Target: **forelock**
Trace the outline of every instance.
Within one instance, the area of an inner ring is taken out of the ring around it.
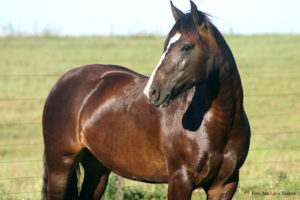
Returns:
[[[188,34],[196,33],[197,30],[192,17],[191,13],[187,13],[178,20],[173,27],[169,33],[166,40],[165,41],[164,46],[164,50],[165,50],[168,44],[170,39],[175,33]],[[201,11],[198,11],[198,14],[200,18],[200,23],[205,22],[208,28],[211,29],[213,25],[212,24],[209,19],[207,14]]]

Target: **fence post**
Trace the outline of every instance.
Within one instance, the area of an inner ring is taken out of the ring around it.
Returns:
[[[124,187],[124,178],[120,177],[121,176],[116,176],[116,180],[115,185],[117,189],[116,193],[115,200],[123,200],[124,198],[124,193],[123,189]]]

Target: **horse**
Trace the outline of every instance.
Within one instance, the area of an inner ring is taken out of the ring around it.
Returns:
[[[100,199],[105,190],[110,172],[117,174],[128,179],[151,183],[168,183],[168,200],[191,199],[192,193],[196,188],[203,188],[209,200],[222,199],[232,199],[239,182],[239,171],[247,156],[250,142],[250,126],[243,105],[243,91],[240,76],[232,52],[222,36],[205,13],[199,11],[191,0],[191,12],[184,13],[171,3],[171,7],[175,22],[165,41],[163,54],[157,66],[149,78],[121,66],[93,64],[73,69],[63,75],[54,86],[45,102],[42,121],[44,142],[44,175],[43,198],[51,200],[62,199]],[[84,177],[80,192],[77,187],[78,179],[76,171],[80,163],[83,167]]]

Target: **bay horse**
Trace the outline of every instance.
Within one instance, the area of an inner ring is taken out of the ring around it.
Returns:
[[[230,49],[221,34],[210,21],[205,13],[198,11],[196,5],[191,1],[191,12],[185,14],[171,3],[172,12],[176,22],[165,41],[163,54],[150,78],[120,66],[110,65],[88,65],[71,70],[61,77],[51,91],[45,103],[43,114],[43,131],[45,150],[45,165],[43,198],[51,200],[58,199],[100,199],[104,192],[111,171],[123,177],[134,180],[152,183],[168,183],[168,200],[191,199],[192,191],[200,187],[204,188],[208,199],[232,199],[239,182],[239,170],[247,157],[250,140],[250,126],[243,105],[243,91],[238,69]],[[80,192],[78,191],[76,169],[80,162],[83,167],[84,177]]]

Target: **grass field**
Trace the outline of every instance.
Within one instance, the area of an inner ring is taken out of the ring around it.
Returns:
[[[40,194],[42,179],[42,158],[43,150],[41,124],[41,116],[44,101],[49,91],[60,75],[68,70],[78,66],[94,63],[117,64],[130,68],[143,74],[150,75],[159,60],[163,46],[164,37],[66,37],[30,38],[0,38],[0,199],[40,199]],[[226,38],[235,56],[241,75],[244,88],[245,100],[245,107],[251,124],[252,132],[251,146],[247,160],[241,171],[239,187],[234,199],[300,199],[300,72],[300,35],[267,35],[265,36],[230,36]],[[150,188],[141,183],[126,181],[126,185],[133,185],[145,189]],[[205,199],[205,194],[201,190],[196,192],[194,199]],[[161,186],[153,186],[154,189]]]

